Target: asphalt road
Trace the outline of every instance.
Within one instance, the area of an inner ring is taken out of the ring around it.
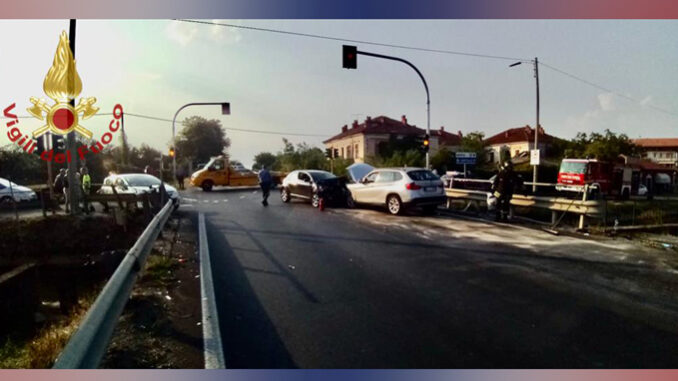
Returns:
[[[678,366],[678,327],[677,274],[675,262],[666,256],[678,257],[675,252],[653,252],[622,242],[600,242],[552,236],[545,233],[446,216],[428,217],[392,217],[375,210],[327,210],[323,213],[301,202],[282,203],[274,191],[267,209],[260,204],[260,192],[186,191],[184,210],[205,212],[227,367],[232,368],[440,368],[674,368]]]

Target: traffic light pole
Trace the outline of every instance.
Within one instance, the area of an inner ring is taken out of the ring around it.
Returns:
[[[177,154],[176,145],[176,130],[175,125],[176,119],[179,113],[185,108],[190,106],[209,105],[222,105],[222,115],[230,115],[230,102],[195,102],[193,103],[189,103],[184,105],[177,110],[174,116],[172,123],[172,146],[174,149],[174,154],[172,158],[172,170],[173,180],[177,180],[176,173],[176,158]]]
[[[76,199],[78,194],[79,194],[76,189],[76,182],[77,160],[75,132],[73,130],[67,134],[66,145],[66,150],[70,152],[70,156],[72,159],[67,161],[68,165],[68,175],[67,180],[69,185],[68,190],[68,202],[70,205],[70,214],[77,214],[78,200]],[[75,60],[76,19],[70,19],[69,30],[69,44],[74,58]],[[70,100],[70,104],[73,108],[75,105],[74,98]],[[69,85],[73,85],[71,82]],[[71,90],[69,93],[73,93]]]
[[[390,56],[367,52],[361,51],[355,51],[359,55],[364,55],[379,58],[391,60],[401,62],[411,67],[418,75],[422,81],[426,92],[427,102],[426,100],[427,112],[427,123],[426,132],[430,137],[430,98],[428,86],[426,81],[424,77],[417,67],[408,61],[404,59],[396,57]],[[429,155],[429,150],[426,153],[426,167],[428,170],[430,164]]]

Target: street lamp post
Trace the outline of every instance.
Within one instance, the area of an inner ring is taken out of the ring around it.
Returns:
[[[538,136],[540,125],[540,100],[539,81],[538,62],[538,58],[537,57],[532,61],[534,68],[534,75],[536,82],[536,122],[534,138],[534,150],[538,150]],[[535,164],[537,165],[533,165],[533,184],[532,189],[533,193],[536,193],[536,185],[538,177],[538,168],[539,164]],[[523,61],[510,64],[509,67],[513,67],[521,64]]]
[[[222,115],[230,115],[230,102],[195,102],[193,103],[189,103],[184,105],[177,110],[174,116],[172,123],[172,146],[174,149],[174,154],[172,158],[172,163],[173,179],[176,179],[176,141],[176,132],[175,125],[176,119],[181,110],[187,107],[191,106],[214,105],[221,105],[222,111]]]

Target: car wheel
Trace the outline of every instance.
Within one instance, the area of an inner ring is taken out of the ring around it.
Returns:
[[[320,202],[320,198],[318,194],[316,193],[314,193],[311,199],[311,203],[312,207],[317,208],[319,207]]]
[[[350,193],[349,193],[346,200],[346,206],[351,209],[356,207],[355,201]]]
[[[290,195],[289,191],[287,188],[283,188],[281,191],[281,198],[282,202],[287,203],[289,202],[291,198]]]
[[[1,198],[0,199],[0,207],[7,207],[11,205],[12,203],[12,198],[9,196],[5,196]]]
[[[386,202],[388,211],[393,215],[397,215],[401,213],[403,208],[402,207],[402,202],[399,197],[400,196],[395,195],[391,195],[387,197],[387,201]]]
[[[210,192],[212,189],[214,184],[213,181],[209,180],[206,180],[205,182],[204,180],[201,186],[204,192]]]

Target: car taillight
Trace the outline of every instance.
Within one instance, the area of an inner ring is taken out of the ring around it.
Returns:
[[[417,184],[413,182],[406,185],[406,189],[411,190],[420,190],[421,188],[421,186],[417,185]]]

